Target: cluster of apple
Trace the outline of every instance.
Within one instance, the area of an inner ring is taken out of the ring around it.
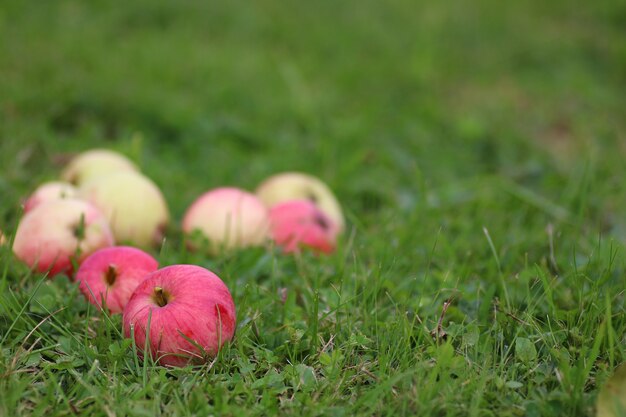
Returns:
[[[200,196],[188,209],[183,219],[182,226],[184,232],[189,235],[199,231],[201,236],[208,240],[208,251],[215,253],[227,249],[263,245],[269,238],[285,252],[296,252],[306,247],[317,252],[330,253],[334,251],[338,235],[343,231],[344,221],[340,206],[330,189],[317,178],[301,173],[289,172],[272,176],[263,182],[254,194],[238,188],[226,187],[211,190]]]
[[[74,270],[81,291],[91,303],[114,314],[122,312],[125,336],[134,338],[141,356],[144,349],[162,364],[174,366],[205,360],[216,354],[220,347],[234,335],[236,317],[234,304],[227,286],[212,272],[194,265],[173,265],[159,269],[157,261],[142,249],[161,244],[170,219],[168,207],[160,189],[123,155],[107,150],[91,150],[76,156],[61,173],[62,181],[44,183],[24,203],[24,215],[17,228],[13,242],[13,251],[17,258],[35,270],[50,275],[65,274],[72,277]],[[324,253],[332,253],[345,226],[340,206],[330,189],[317,178],[302,173],[282,173],[269,178],[253,193],[234,187],[223,187],[208,191],[193,202],[184,215],[182,226],[190,250],[205,248],[213,254],[232,249],[263,245],[272,241],[286,253],[297,252],[305,248]],[[114,242],[128,242],[135,246],[114,246]],[[0,232],[0,244],[5,239]]]
[[[140,356],[146,351],[163,366],[183,366],[190,362],[201,363],[214,356],[222,345],[234,337],[236,321],[235,305],[227,287],[219,277],[207,269],[193,265],[173,265],[159,269],[157,261],[149,254],[137,248],[126,246],[114,246],[98,250],[84,260],[76,274],[80,290],[91,303],[109,311],[113,314],[122,313],[124,336],[134,339]]]
[[[129,160],[120,154],[106,150],[92,150],[79,155],[68,164],[61,174],[62,181],[47,182],[38,187],[24,203],[24,214],[17,228],[13,244],[13,250],[17,258],[40,273],[48,272],[50,276],[63,273],[71,276],[76,266],[97,249],[114,245],[115,241],[121,242],[128,241],[140,247],[148,247],[161,241],[165,228],[169,221],[169,212],[164,198],[158,187]]]

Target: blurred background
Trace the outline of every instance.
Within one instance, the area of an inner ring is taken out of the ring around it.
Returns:
[[[0,195],[4,224],[14,225],[20,198],[42,180],[54,178],[69,154],[93,147],[110,147],[130,155],[163,189],[177,218],[199,192],[224,183],[253,188],[267,175],[292,168],[313,173],[329,183],[340,197],[353,220],[371,226],[401,209],[409,213],[422,201],[429,208],[453,207],[490,192],[489,207],[495,209],[492,197],[512,192],[515,200],[557,217],[582,210],[595,223],[609,222],[607,212],[626,201],[614,193],[623,186],[626,145],[626,6],[624,2],[604,0],[581,5],[566,1],[499,2],[490,0],[442,2],[396,0],[347,2],[217,1],[134,1],[123,5],[109,2],[64,0],[41,2],[4,0],[0,5]],[[594,201],[579,202],[580,188],[593,183]],[[600,204],[602,213],[592,211]]]

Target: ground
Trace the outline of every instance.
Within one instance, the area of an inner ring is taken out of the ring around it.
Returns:
[[[625,356],[626,145],[626,5],[610,0],[577,4],[563,0],[512,2],[481,0],[450,3],[403,0],[212,2],[137,1],[125,3],[65,0],[32,3],[9,0],[0,5],[0,226],[10,237],[20,217],[22,199],[41,181],[56,178],[63,163],[76,151],[102,146],[128,154],[162,188],[174,218],[163,246],[153,252],[161,264],[194,263],[216,271],[232,290],[238,313],[237,336],[212,363],[198,368],[168,369],[138,360],[120,333],[121,319],[91,309],[69,279],[47,280],[16,262],[7,246],[0,250],[0,416],[43,415],[142,416],[174,415],[579,416],[594,415],[598,389]],[[272,249],[245,250],[228,256],[209,257],[185,251],[179,224],[185,209],[201,192],[224,184],[252,189],[268,175],[286,170],[310,172],[328,182],[342,203],[350,226],[333,256],[286,256]]]

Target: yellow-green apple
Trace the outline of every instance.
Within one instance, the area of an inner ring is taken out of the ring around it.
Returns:
[[[219,277],[210,271],[196,265],[174,265],[163,268],[152,273],[137,287],[123,311],[123,319],[124,333],[127,338],[133,336],[140,356],[146,350],[156,362],[168,366],[183,366],[189,363],[202,363],[215,356],[224,343],[231,340],[235,334],[236,319],[235,306],[229,290]]]
[[[335,224],[341,233],[344,229],[345,223],[340,204],[329,187],[319,179],[311,175],[298,172],[284,172],[270,177],[261,183],[256,191],[257,196],[270,208],[279,203],[291,200],[309,200],[320,208]]]
[[[270,209],[269,215],[272,239],[287,253],[297,252],[304,247],[309,248],[317,252],[331,253],[335,249],[338,232],[338,228],[332,220],[314,204],[307,200],[292,200],[277,204]]]
[[[268,226],[268,211],[262,202],[253,194],[237,188],[227,187],[213,189],[203,194],[189,207],[183,219],[182,226],[184,232],[190,234],[195,231],[200,231],[209,241],[209,250],[213,253],[231,249],[262,245],[267,240]]]
[[[31,210],[38,205],[47,202],[60,199],[71,198],[75,198],[77,194],[77,189],[70,183],[59,181],[54,181],[50,182],[47,182],[39,186],[24,203],[24,211],[27,212]]]
[[[61,175],[63,180],[71,183],[81,185],[86,181],[96,177],[116,172],[125,171],[131,171],[135,172],[139,171],[136,165],[123,155],[117,152],[106,149],[94,149],[84,152],[73,158],[63,171]]]
[[[50,277],[60,273],[71,275],[73,268],[73,262],[79,263],[95,250],[112,245],[114,241],[113,236],[107,220],[100,210],[87,202],[75,199],[63,199],[40,204],[23,216],[17,228],[13,244],[13,250],[17,258],[38,272],[49,272]]]
[[[164,196],[154,182],[140,173],[132,171],[122,171],[106,175],[100,176],[84,183],[79,189],[79,195],[99,208],[107,217],[111,225],[115,237],[118,242],[130,242],[141,247],[149,247],[162,242],[164,231],[169,221],[169,212]]]
[[[101,249],[93,253],[83,261],[76,274],[76,279],[79,283],[79,288],[89,302],[99,307],[106,308],[112,313],[121,313],[137,286],[146,278],[148,274],[158,269],[158,263],[151,255],[137,248],[125,246],[116,246]]]
[[[597,411],[595,417],[624,417],[626,409],[626,364],[623,363],[614,370],[613,375],[606,380],[602,385],[599,390],[596,403],[596,407]]]

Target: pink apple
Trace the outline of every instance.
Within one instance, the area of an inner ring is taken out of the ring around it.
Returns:
[[[46,202],[60,199],[77,197],[77,189],[72,184],[58,181],[44,183],[38,187],[24,203],[24,211],[27,212],[31,210],[38,205]]]
[[[329,253],[334,251],[339,230],[338,226],[312,202],[305,200],[293,200],[277,204],[270,211],[270,224],[272,237],[276,244],[282,247],[284,252],[288,253],[299,251],[301,247],[307,247],[319,252]]]
[[[13,249],[16,257],[32,268],[40,272],[49,271],[50,278],[59,273],[71,274],[73,268],[72,261],[79,262],[96,250],[113,244],[113,236],[107,220],[99,210],[89,203],[74,199],[64,199],[49,202],[39,205],[24,215],[19,224],[14,238]]]
[[[210,252],[216,253],[223,249],[239,248],[262,245],[267,238],[268,226],[268,211],[262,202],[253,194],[237,188],[224,187],[211,190],[200,196],[189,208],[184,217],[182,225],[183,231],[188,234],[198,230],[208,239],[211,245]]]
[[[236,316],[234,302],[227,287],[217,275],[201,267],[193,265],[173,265],[153,272],[138,286],[124,310],[123,314],[124,334],[129,338],[132,333],[139,353],[143,354],[149,334],[149,344],[147,348],[153,358],[163,365],[172,366],[183,366],[189,363],[202,363],[216,354],[223,344],[233,338],[236,324]],[[148,331],[148,321],[151,325]]]
[[[157,270],[158,262],[149,254],[137,248],[125,246],[116,246],[101,249],[93,253],[83,261],[76,275],[76,279],[79,283],[81,291],[92,304],[102,308],[102,302],[111,313],[121,313],[137,286],[145,279],[148,274]]]
[[[257,196],[270,208],[279,203],[292,200],[308,200],[315,204],[321,210],[336,224],[340,234],[345,228],[345,221],[340,204],[328,185],[318,178],[311,175],[299,172],[283,172],[272,176],[268,178],[259,185],[256,191]]]

